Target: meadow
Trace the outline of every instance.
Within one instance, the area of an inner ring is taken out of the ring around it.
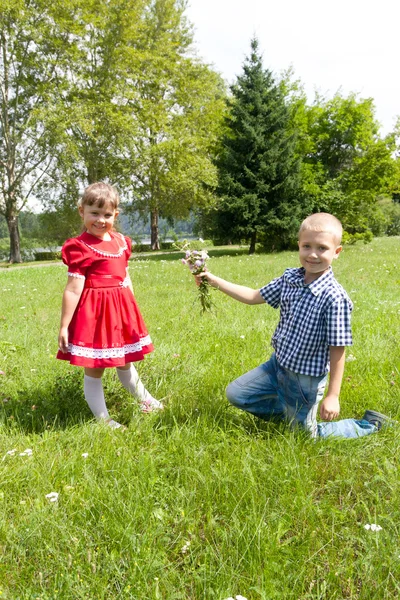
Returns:
[[[250,600],[389,600],[400,596],[400,427],[391,427],[359,440],[313,440],[280,424],[265,423],[230,407],[225,397],[225,386],[233,379],[267,359],[271,353],[270,340],[279,314],[268,306],[245,306],[214,290],[215,312],[201,316],[192,277],[176,253],[166,257],[135,259],[129,264],[135,293],[157,350],[138,366],[144,383],[167,406],[161,414],[143,415],[119,383],[114,370],[107,371],[104,382],[110,414],[128,427],[125,432],[94,423],[83,398],[83,371],[55,359],[61,299],[66,279],[66,266],[56,265],[0,270],[0,600],[117,600],[223,600],[240,595]],[[387,238],[346,248],[334,266],[335,275],[354,301],[353,325],[354,345],[348,352],[341,397],[341,417],[361,417],[367,407],[400,419],[400,238]],[[299,265],[296,252],[249,256],[240,251],[210,258],[209,269],[228,280],[259,288],[288,267]],[[55,491],[57,498],[45,497]]]

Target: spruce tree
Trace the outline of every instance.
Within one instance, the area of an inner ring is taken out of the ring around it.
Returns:
[[[246,239],[250,244],[250,253],[254,252],[256,243],[261,237],[268,247],[282,248],[287,247],[296,235],[300,219],[301,209],[296,193],[299,187],[299,161],[295,153],[296,140],[290,125],[290,116],[282,89],[274,80],[272,73],[263,67],[257,39],[252,39],[250,56],[245,59],[242,73],[231,88],[232,94],[226,132],[217,164],[219,171],[219,183],[218,190],[219,202],[216,216],[217,234],[232,241]]]

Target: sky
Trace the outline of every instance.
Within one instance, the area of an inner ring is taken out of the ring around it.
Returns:
[[[339,91],[345,96],[352,92],[357,93],[360,98],[373,98],[376,110],[375,115],[381,126],[381,134],[385,135],[393,130],[396,120],[400,113],[400,37],[399,33],[400,11],[400,0],[338,0],[331,2],[324,0],[197,0],[188,0],[187,17],[194,27],[195,44],[198,56],[220,73],[230,85],[241,72],[244,59],[249,53],[251,39],[254,35],[258,38],[264,66],[277,75],[292,66],[295,75],[302,83],[311,103],[316,90],[328,99]]]

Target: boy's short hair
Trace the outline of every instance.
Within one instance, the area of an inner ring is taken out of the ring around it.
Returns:
[[[343,230],[341,222],[332,214],[320,212],[322,213],[315,213],[307,217],[300,225],[298,236],[300,238],[301,234],[306,231],[323,232],[331,233],[335,238],[336,242],[340,245],[342,237],[342,232]]]

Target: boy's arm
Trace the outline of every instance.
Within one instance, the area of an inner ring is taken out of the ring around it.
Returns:
[[[265,301],[262,297],[258,289],[254,289],[244,286],[232,283],[214,275],[208,271],[205,271],[196,276],[196,282],[199,286],[202,278],[207,279],[211,286],[221,291],[234,299],[246,304],[252,305],[265,303]]]
[[[68,282],[64,291],[62,302],[62,310],[60,328],[58,339],[59,348],[64,353],[68,352],[68,327],[77,306],[83,290],[85,282],[84,278],[70,277],[68,277]]]
[[[330,360],[330,374],[327,394],[320,406],[320,415],[323,420],[332,420],[338,417],[340,410],[339,397],[344,370],[345,362],[345,346],[329,346]]]

